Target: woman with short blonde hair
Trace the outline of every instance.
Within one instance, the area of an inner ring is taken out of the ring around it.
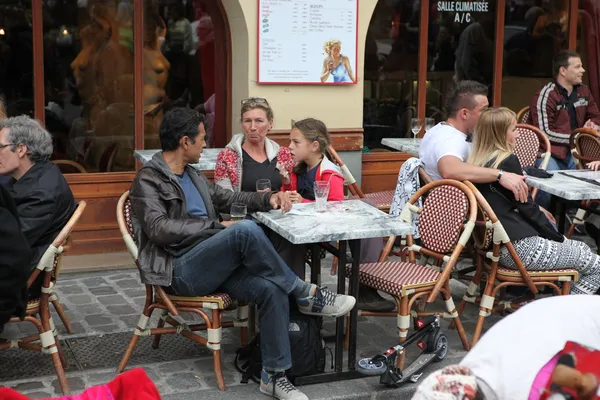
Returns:
[[[525,204],[516,200],[510,191],[504,188],[497,182],[477,184],[478,189],[486,199],[497,216],[514,246],[517,254],[527,270],[535,271],[571,268],[578,270],[580,274],[579,280],[573,283],[571,294],[596,294],[600,286],[600,257],[592,251],[585,243],[567,239],[557,231],[546,215],[530,196]],[[490,108],[482,112],[475,128],[473,147],[468,162],[475,165],[499,169],[501,174],[507,172],[523,175],[522,168],[514,150],[518,136],[516,114],[503,106],[498,108]],[[513,269],[518,268],[505,246],[501,248],[500,261],[503,266]]]

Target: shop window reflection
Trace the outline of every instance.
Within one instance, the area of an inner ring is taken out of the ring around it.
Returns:
[[[32,28],[31,1],[22,1],[3,1],[0,5],[0,95],[6,103],[7,114],[11,116],[25,114],[33,117],[34,100],[33,95],[33,51]]]
[[[207,130],[209,147],[215,143],[215,135],[224,133],[215,129],[215,98],[222,100],[224,92],[215,93],[215,52],[213,22],[214,12],[217,8],[207,0],[184,1],[180,0],[146,2],[144,28],[145,32],[144,59],[145,148],[151,149],[159,148],[158,128],[165,112],[174,106],[195,108],[207,114],[208,119]]]
[[[129,171],[135,168],[133,156],[134,144],[134,117],[133,113],[134,95],[133,60],[133,6],[131,1],[90,0],[83,2],[72,0],[48,0],[43,7],[45,100],[46,104],[46,126],[53,136],[55,150],[53,158],[65,173],[90,172],[110,172]]]
[[[494,66],[494,56],[496,5],[495,0],[484,0],[474,3],[431,0],[429,10],[430,16],[428,28],[428,61],[426,111],[426,117],[432,117],[438,122],[444,119],[444,111],[445,94],[453,83],[462,80],[475,80],[488,86],[491,100]]]
[[[410,137],[410,120],[416,115],[417,97],[417,85],[419,29],[419,2],[405,1],[379,0],[370,21],[365,45],[364,98],[364,119],[363,124],[365,146],[371,149],[382,148],[381,139],[387,137]]]
[[[583,64],[586,71],[583,77],[583,81],[590,89],[595,99],[600,99],[600,36],[598,30],[600,27],[600,4],[593,0],[579,0],[579,7],[577,39],[577,52],[581,55]]]
[[[514,110],[518,110],[529,105],[532,96],[553,78],[552,65],[552,59],[559,51],[568,47],[569,13],[569,0],[534,0],[520,4],[511,3],[506,12],[506,20],[504,32],[504,61],[502,95],[502,104]]]

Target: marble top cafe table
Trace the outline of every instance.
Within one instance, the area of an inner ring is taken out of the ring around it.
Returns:
[[[558,217],[557,222],[557,227],[561,233],[565,233],[565,203],[571,201],[591,200],[600,199],[600,172],[594,172],[586,170],[566,170],[564,171],[550,171],[554,175],[549,178],[538,178],[527,175],[526,183],[530,186],[549,193],[552,197],[552,208],[555,208],[555,215]]]
[[[415,157],[419,157],[419,151],[421,140],[420,138],[415,139],[413,138],[383,138],[381,143],[384,145],[396,150],[405,152],[410,154]]]
[[[311,244],[312,254],[319,254],[320,243],[339,241],[339,252],[332,246],[323,246],[339,258],[338,283],[338,293],[345,293],[345,270],[340,266],[345,266],[347,261],[346,250],[348,243],[352,252],[352,272],[350,278],[350,293],[358,298],[360,258],[360,239],[394,236],[402,236],[411,233],[412,227],[398,218],[390,216],[361,200],[349,200],[329,203],[325,212],[315,212],[315,203],[296,204],[288,214],[283,214],[278,210],[267,212],[259,212],[254,214],[255,219],[294,244]],[[295,379],[297,385],[309,384],[357,378],[362,377],[356,369],[357,322],[358,309],[356,305],[350,314],[350,332],[348,352],[348,370],[343,371],[344,331],[344,317],[338,317],[336,327],[335,371]],[[315,282],[320,271],[320,257],[312,257],[311,279]]]
[[[198,170],[203,171],[210,171],[215,170],[217,155],[221,152],[222,148],[205,148],[201,154],[200,160],[198,164],[191,164],[192,167]],[[134,153],[135,158],[144,164],[148,162],[159,150],[155,149],[149,150],[136,150]]]

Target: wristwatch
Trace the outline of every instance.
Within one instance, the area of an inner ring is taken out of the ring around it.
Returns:
[[[504,172],[503,170],[499,170],[499,173],[498,173],[496,181],[499,182],[500,182],[502,176]]]

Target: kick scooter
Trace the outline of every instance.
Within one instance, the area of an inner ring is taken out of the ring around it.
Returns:
[[[397,387],[409,381],[415,383],[422,375],[421,371],[429,364],[434,361],[438,362],[444,359],[447,353],[448,345],[448,340],[446,336],[440,332],[440,318],[437,314],[415,321],[415,327],[418,329],[411,335],[403,343],[390,348],[383,353],[371,358],[363,358],[358,363],[358,371],[364,375],[373,376],[380,376],[380,383],[388,386]],[[403,370],[396,367],[396,363],[397,357],[404,353],[406,347],[416,342],[419,348],[425,350],[413,363]]]

